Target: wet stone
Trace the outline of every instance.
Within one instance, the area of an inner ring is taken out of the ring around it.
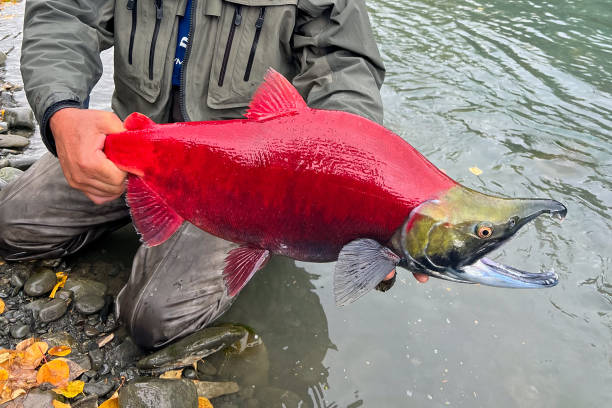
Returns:
[[[37,389],[32,389],[27,395],[23,403],[23,408],[35,408],[52,407],[52,402],[54,398],[55,394],[51,391],[44,391]]]
[[[209,399],[214,398],[225,395],[235,393],[239,391],[239,387],[237,383],[233,382],[218,382],[196,381],[195,384],[197,390],[198,396],[204,397]]]
[[[184,369],[182,375],[184,378],[191,379],[196,379],[197,375],[197,373],[192,367],[188,367]]]
[[[104,299],[102,296],[94,295],[86,295],[78,298],[75,303],[75,309],[80,313],[84,315],[90,315],[96,313],[101,310],[104,305]]]
[[[77,401],[70,404],[71,408],[96,408],[98,407],[97,400],[98,402],[98,397],[94,395],[92,395],[83,398]]]
[[[103,296],[106,291],[106,285],[102,283],[91,280],[78,278],[68,278],[64,286],[64,289],[72,291],[75,299],[79,299],[84,296],[91,295]]]
[[[55,298],[61,299],[67,302],[71,301],[73,297],[73,295],[72,291],[68,290],[61,289],[57,291],[55,295]]]
[[[49,299],[42,298],[44,299],[38,299],[29,303],[25,306],[25,310],[30,311],[32,315],[36,318],[38,318],[40,310],[49,302]]]
[[[7,54],[1,51],[0,52],[0,66],[4,66],[7,58]]]
[[[12,337],[16,339],[20,339],[25,337],[30,333],[30,329],[27,325],[21,324],[15,324],[17,325],[13,325],[10,329],[10,333]]]
[[[53,333],[43,337],[43,340],[48,343],[49,347],[52,347],[64,345],[71,347],[72,349],[76,349],[78,345],[77,341],[69,334],[65,332],[59,332],[57,333]]]
[[[94,327],[88,325],[84,327],[84,332],[87,337],[94,337],[99,335],[100,334],[99,330],[98,330]]]
[[[3,134],[8,132],[8,124],[6,122],[0,121],[0,134]]]
[[[198,397],[195,386],[190,380],[167,380],[155,378],[141,378],[133,381],[121,389],[119,396],[119,406],[123,407],[138,408],[149,408],[154,400],[156,408],[193,408],[198,406]]]
[[[7,159],[0,159],[0,168],[2,168],[10,166],[10,161]],[[1,131],[1,126],[0,129]]]
[[[31,276],[25,283],[24,288],[25,293],[30,296],[38,296],[46,294],[50,292],[53,288],[57,282],[56,274],[50,269],[44,268],[38,271]]]
[[[100,368],[104,360],[104,353],[99,349],[95,349],[88,352],[91,363],[91,366],[96,370]]]
[[[24,171],[28,169],[31,165],[35,163],[37,159],[35,156],[23,156],[13,157],[8,160],[10,166]],[[55,265],[47,265],[51,267],[55,267]]]
[[[53,299],[43,306],[39,312],[39,319],[44,322],[49,322],[57,320],[63,316],[67,310],[67,305],[65,301],[61,299]]]
[[[16,108],[10,108],[6,109],[4,115],[4,119],[8,124],[10,128],[21,128],[34,129],[34,118],[32,110],[28,108],[24,107],[18,107]]]
[[[153,371],[167,371],[173,369],[177,369],[191,365],[203,357],[208,356],[244,337],[247,333],[245,328],[238,326],[225,326],[223,327],[209,327],[192,334],[138,361],[137,367],[144,370]]]
[[[10,167],[3,167],[5,168],[0,168],[0,180],[3,181],[8,184],[9,183],[18,177],[24,172],[20,170]],[[1,144],[1,140],[0,138],[0,142]],[[0,137],[2,136],[1,134]]]
[[[29,140],[22,136],[11,134],[0,134],[0,147],[5,148],[23,148],[29,145]]]
[[[19,274],[15,273],[11,276],[10,284],[14,287],[17,288],[22,288],[25,282],[25,281]]]
[[[85,384],[84,389],[85,394],[90,395],[94,395],[102,397],[109,393],[114,387],[114,383],[107,379],[96,382],[90,382]]]

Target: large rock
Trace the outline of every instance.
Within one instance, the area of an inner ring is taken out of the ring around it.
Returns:
[[[154,378],[140,378],[131,382],[120,391],[119,398],[119,406],[129,408],[198,408],[198,397],[195,386],[192,381],[186,380],[170,380]]]
[[[22,136],[11,134],[0,134],[0,148],[23,148],[29,145],[29,139]]]
[[[153,372],[163,372],[184,367],[191,365],[204,357],[214,353],[230,345],[240,339],[246,337],[247,333],[245,328],[238,326],[226,326],[222,327],[209,327],[192,334],[138,361],[137,366],[139,369]]]
[[[75,303],[75,307],[77,311],[84,315],[90,315],[96,313],[102,309],[105,303],[103,296],[97,295],[86,295],[79,297]]]
[[[48,323],[59,319],[66,313],[68,305],[63,299],[56,298],[52,299],[41,308],[39,312],[39,317],[41,321]]]
[[[68,278],[64,286],[64,289],[72,291],[76,300],[77,300],[83,296],[93,295],[102,296],[105,294],[107,288],[105,284],[103,283],[91,280],[79,278]]]
[[[57,278],[55,273],[50,269],[46,268],[42,268],[35,273],[29,277],[24,286],[24,291],[27,295],[32,296],[40,296],[49,293],[53,288],[57,282]]]
[[[8,124],[10,128],[21,128],[34,129],[34,118],[32,110],[28,108],[24,107],[18,107],[16,108],[10,108],[6,109],[4,115],[4,119]]]

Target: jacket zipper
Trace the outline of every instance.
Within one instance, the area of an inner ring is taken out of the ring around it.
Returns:
[[[187,48],[185,52],[185,56],[181,68],[180,78],[179,93],[179,105],[183,121],[190,121],[186,108],[185,99],[185,81],[187,64],[190,56],[192,39],[194,34],[194,29],[195,25],[197,0],[192,0],[191,4],[191,8],[188,39]]]
[[[130,38],[128,56],[128,61],[131,66],[132,60],[134,40],[136,30],[137,22],[137,0],[128,0],[127,5],[127,9],[132,12],[132,25],[131,27]]]
[[[155,0],[156,18],[154,30],[151,45],[149,57],[149,80],[153,80],[153,72],[154,64],[155,48],[158,35],[163,15],[163,8],[162,6],[163,0]]]
[[[231,49],[236,27],[240,25],[242,20],[241,11],[241,6],[236,4],[232,23],[229,34],[222,62],[220,74],[219,73],[218,85],[219,87],[223,86],[224,78]]]
[[[265,13],[265,7],[262,7],[260,11],[258,19],[256,20],[255,27],[256,29],[246,68],[243,80],[245,81],[249,80],[252,67],[261,31],[263,26]]]

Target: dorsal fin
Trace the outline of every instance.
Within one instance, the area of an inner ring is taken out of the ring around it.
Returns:
[[[157,126],[155,122],[145,115],[137,112],[134,112],[127,117],[124,121],[124,127],[129,131],[134,130],[138,130],[150,128]]]
[[[271,68],[269,68],[264,78],[264,82],[260,86],[255,93],[248,109],[245,115],[248,119],[257,120],[262,120],[297,112],[307,107],[306,103],[295,88],[283,75]]]

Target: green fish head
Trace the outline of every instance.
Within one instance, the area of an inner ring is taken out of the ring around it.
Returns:
[[[491,196],[457,185],[436,199],[427,201],[414,209],[404,224],[393,238],[392,245],[398,254],[402,253],[409,267],[439,278],[468,283],[480,283],[493,286],[531,288],[555,285],[559,280],[554,272],[542,273],[530,273],[502,265],[483,257],[507,241],[523,226],[543,213],[549,213],[561,219],[568,213],[566,207],[557,201],[548,199],[511,199]]]

